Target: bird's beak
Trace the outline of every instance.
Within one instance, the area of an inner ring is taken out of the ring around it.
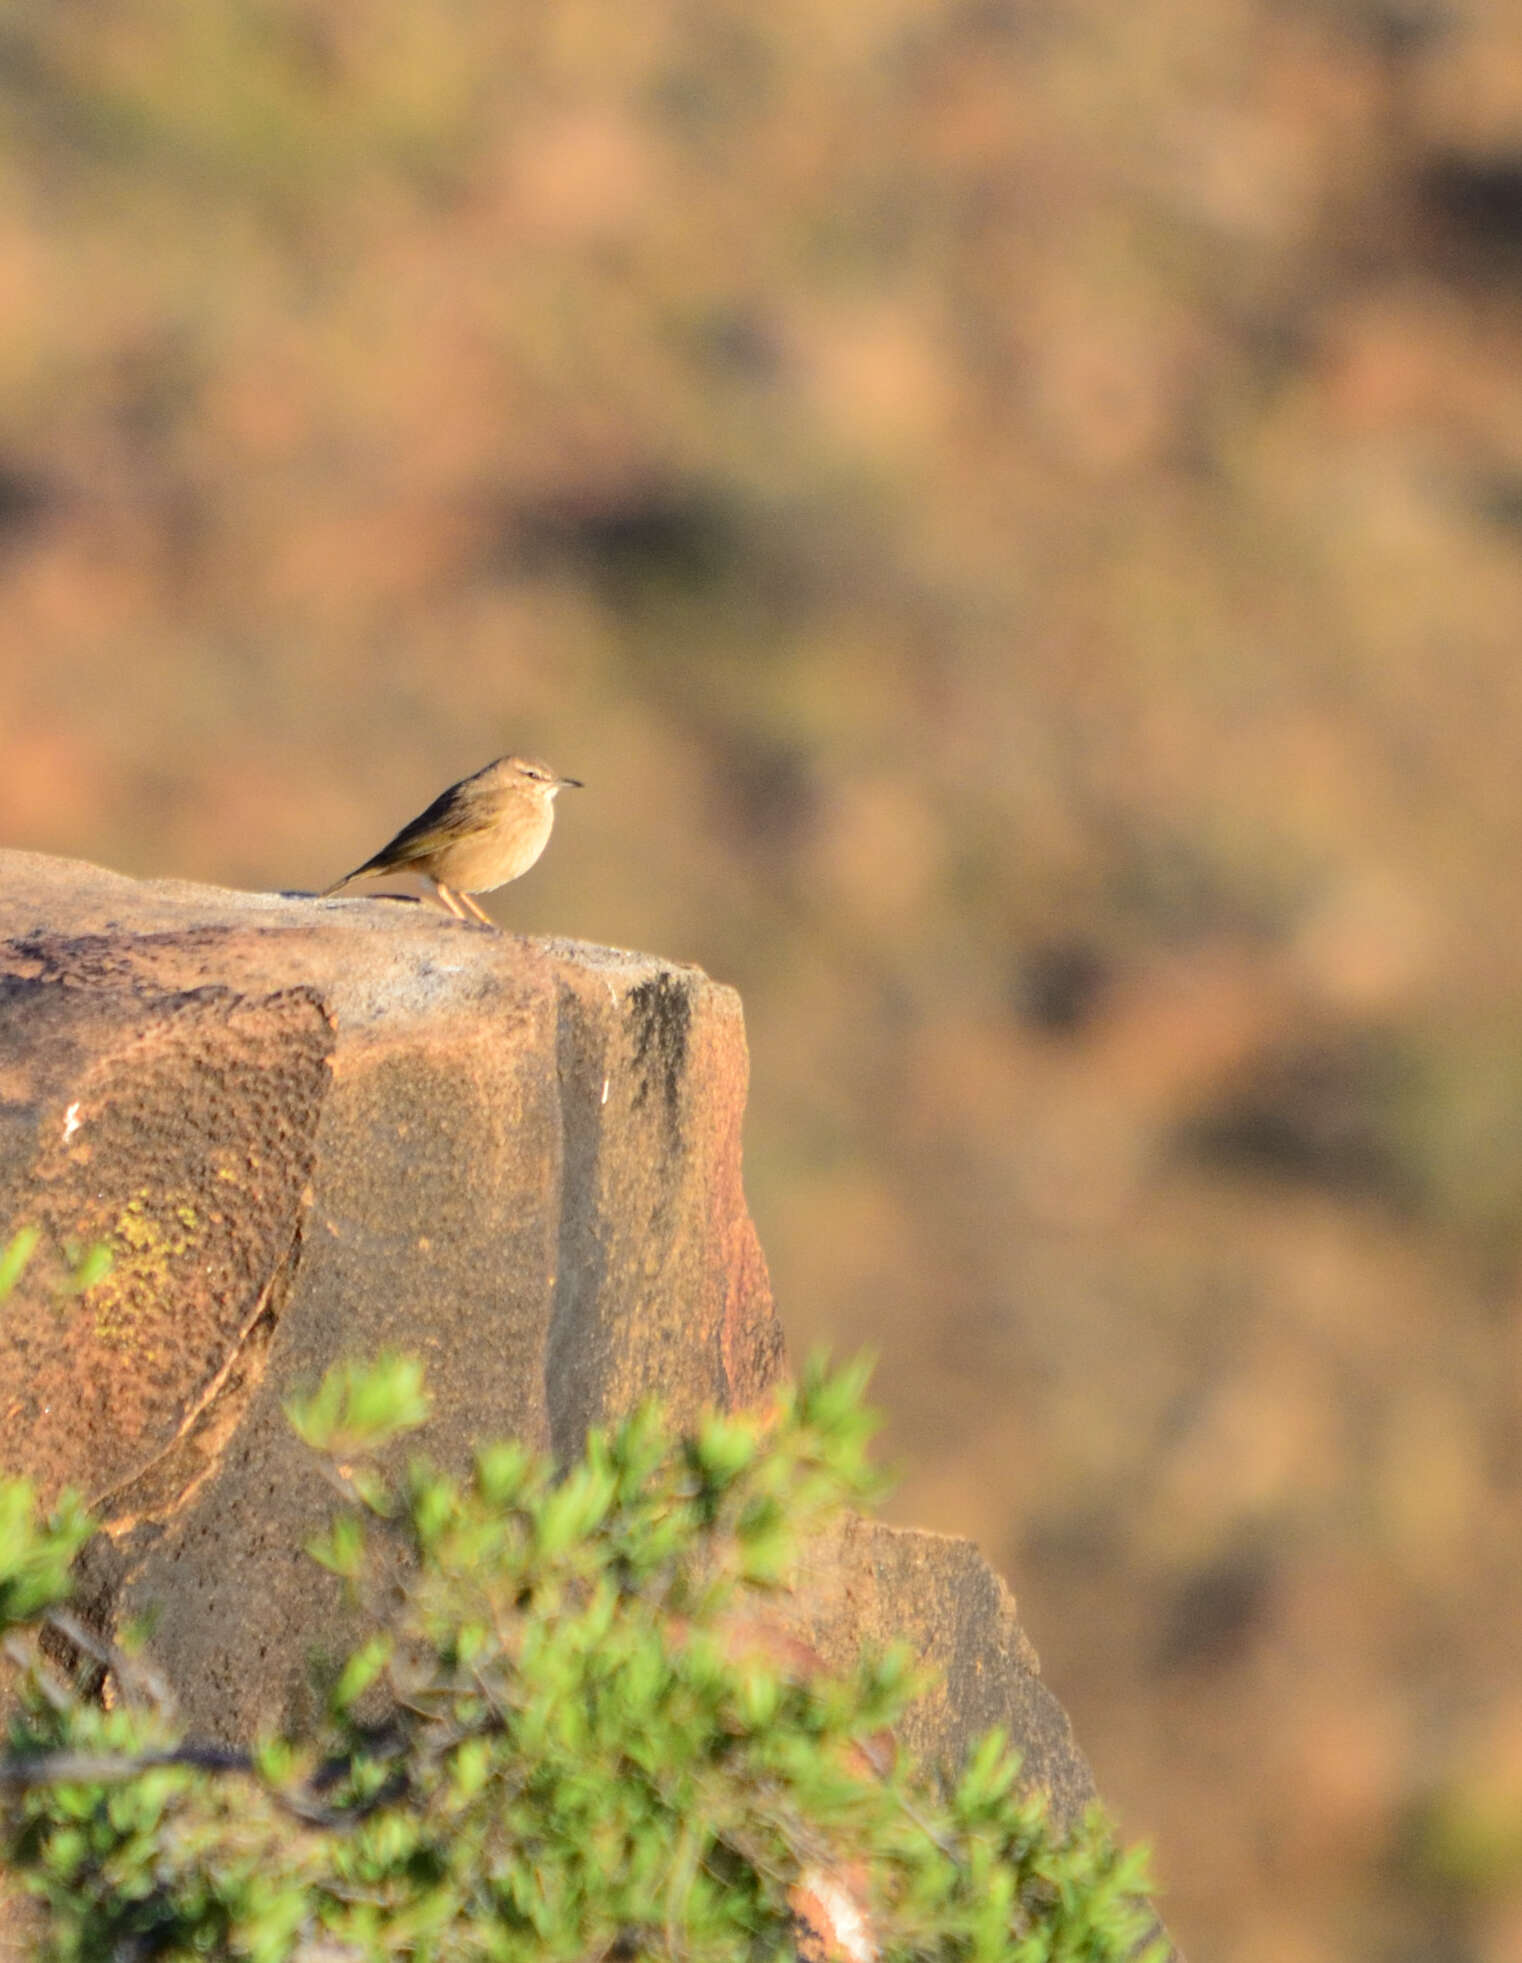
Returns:
[[[563,777],[557,780],[557,788],[585,788],[583,781],[567,777]]]

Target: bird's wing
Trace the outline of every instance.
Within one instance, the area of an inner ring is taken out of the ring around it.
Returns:
[[[430,855],[444,845],[477,829],[479,821],[473,814],[470,803],[457,795],[460,787],[456,785],[443,792],[421,813],[400,830],[385,846],[347,877],[351,879],[362,875],[403,869]]]

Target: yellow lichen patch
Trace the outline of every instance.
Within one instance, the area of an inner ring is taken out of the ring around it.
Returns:
[[[95,1334],[103,1340],[128,1344],[139,1330],[145,1314],[171,1297],[171,1281],[177,1264],[200,1253],[201,1219],[191,1201],[172,1194],[155,1195],[145,1186],[123,1205],[106,1238],[114,1257],[113,1271],[86,1291]]]

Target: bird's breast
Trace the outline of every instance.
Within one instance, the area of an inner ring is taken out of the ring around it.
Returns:
[[[446,866],[437,874],[450,886],[462,892],[484,892],[509,882],[527,871],[543,852],[553,825],[553,808],[547,803],[510,813],[476,837],[453,842]]]

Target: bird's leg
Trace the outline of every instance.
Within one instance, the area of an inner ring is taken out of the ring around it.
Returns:
[[[472,920],[495,930],[497,925],[476,904],[470,895],[461,892],[434,878],[433,883],[439,898],[455,917],[469,924]]]

